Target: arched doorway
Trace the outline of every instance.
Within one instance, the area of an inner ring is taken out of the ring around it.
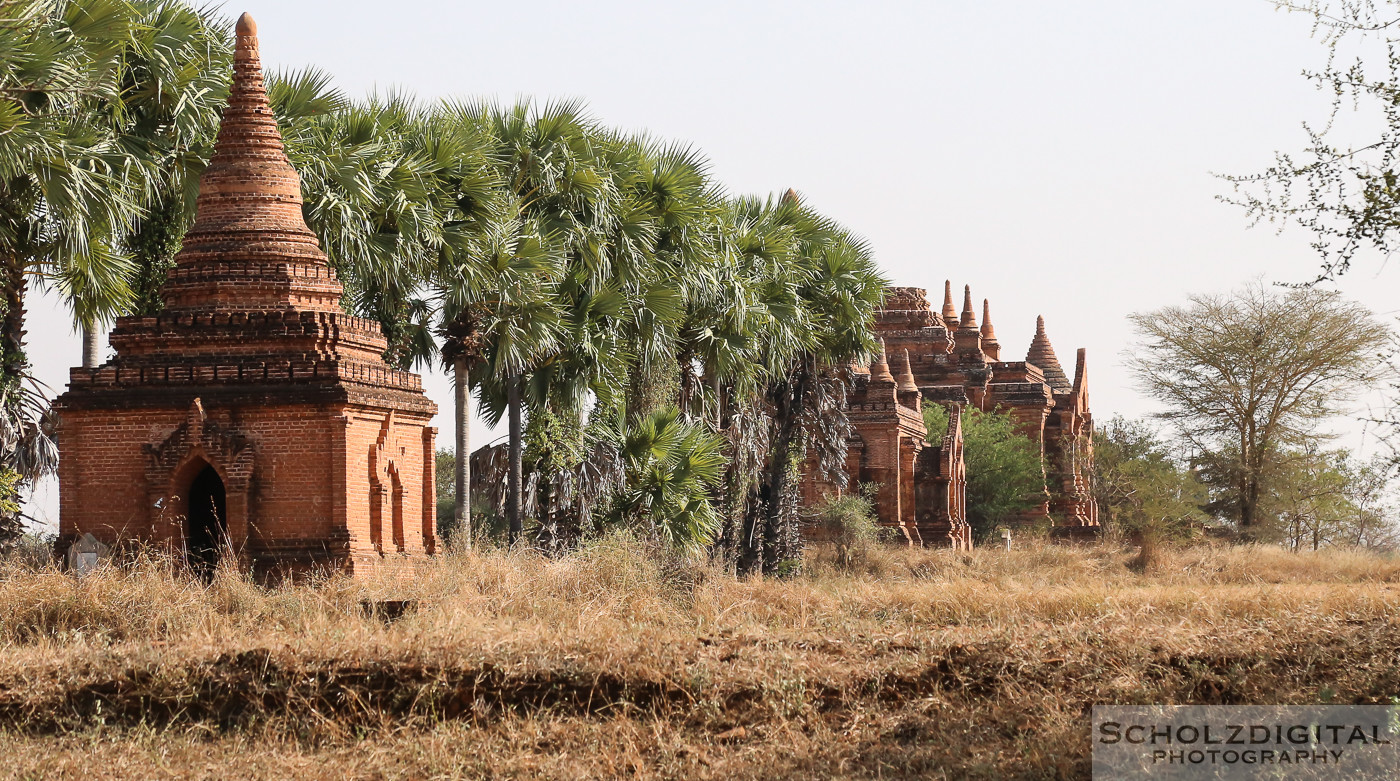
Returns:
[[[187,561],[192,569],[206,577],[213,573],[227,539],[227,516],[225,487],[217,472],[212,466],[206,465],[194,478],[188,491],[188,508],[186,541]]]

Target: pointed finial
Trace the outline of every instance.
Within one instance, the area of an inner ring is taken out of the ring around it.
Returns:
[[[259,59],[259,46],[257,36],[257,26],[252,16],[245,12],[239,18],[236,24],[235,35],[235,61],[245,61]]]
[[[898,379],[898,390],[903,393],[916,392],[918,389],[912,370],[912,365],[908,349],[902,350],[902,363],[900,367],[900,375]]]
[[[950,330],[957,328],[958,324],[958,320],[957,313],[954,307],[952,297],[950,280],[945,280],[945,293],[941,316],[943,319],[946,327]]]
[[[872,361],[870,368],[871,380],[888,382],[892,384],[895,382],[893,375],[891,374],[886,355],[886,346],[882,337],[879,341],[879,351]]]
[[[970,330],[978,328],[975,315],[972,305],[972,298],[970,290],[970,285],[965,286],[963,309],[960,320],[959,330]]]
[[[993,325],[990,316],[989,300],[983,299],[983,320],[981,328],[982,348],[989,360],[1000,361],[1000,346],[995,334]]]
[[[232,81],[209,163],[201,176],[194,223],[185,234],[175,267],[161,290],[167,311],[294,309],[339,312],[343,288],[303,216],[300,177],[287,158],[278,125],[269,104],[258,49],[257,26],[250,14],[241,15],[236,25],[236,44]],[[229,275],[236,275],[239,284],[228,284]]]

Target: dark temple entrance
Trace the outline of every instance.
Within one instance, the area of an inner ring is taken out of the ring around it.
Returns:
[[[191,568],[203,576],[212,575],[227,537],[226,493],[223,483],[215,469],[207,464],[194,479],[188,492],[188,511],[186,545],[187,549],[187,560]]]

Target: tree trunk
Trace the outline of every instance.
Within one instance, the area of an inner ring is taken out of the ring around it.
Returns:
[[[763,563],[761,554],[763,547],[760,519],[765,502],[759,490],[748,489],[748,500],[743,507],[743,516],[738,543],[737,575],[746,576],[761,572]]]
[[[508,398],[509,438],[509,473],[506,511],[509,525],[508,542],[512,547],[518,542],[523,531],[523,520],[521,516],[521,507],[523,471],[523,444],[521,420],[521,377],[517,376],[509,379]]]
[[[689,350],[678,357],[678,381],[679,385],[678,402],[678,407],[682,420],[689,421],[693,419],[691,407],[693,400],[695,389],[696,378],[693,365],[693,354]]]
[[[1240,502],[1240,528],[1252,537],[1252,529],[1256,525],[1261,489],[1260,482],[1263,469],[1263,455],[1266,447],[1265,443],[1258,441],[1254,427],[1250,425],[1240,430],[1241,493]]]
[[[83,350],[82,367],[88,369],[95,369],[101,364],[100,333],[95,325],[83,325],[82,330]]]
[[[1261,490],[1257,472],[1252,467],[1246,467],[1248,471],[1244,477],[1240,508],[1240,524],[1242,529],[1248,530],[1253,529],[1257,521],[1257,513]]]
[[[775,401],[775,413],[778,419],[778,434],[771,446],[771,459],[768,496],[765,512],[763,550],[763,570],[765,574],[774,574],[785,552],[782,548],[783,537],[792,530],[784,528],[783,520],[784,498],[788,489],[791,452],[800,424],[808,381],[806,367],[802,366],[798,371],[795,383],[788,387],[786,383]]]
[[[28,363],[24,350],[25,298],[27,290],[27,278],[23,261],[14,254],[4,257],[4,295],[5,311],[0,326],[0,351],[4,352],[0,359],[0,367],[3,371],[6,384],[16,383],[26,371]]]
[[[473,546],[473,533],[470,509],[470,451],[469,447],[470,395],[467,360],[465,356],[460,355],[453,359],[454,385],[454,451],[455,455],[454,476],[454,517],[457,535],[463,540],[467,549]]]
[[[726,421],[727,417],[726,395],[723,391],[723,386],[717,373],[713,380],[713,386],[716,402],[716,427],[719,432],[723,432],[727,427]]]

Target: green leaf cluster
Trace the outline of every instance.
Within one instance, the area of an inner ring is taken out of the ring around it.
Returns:
[[[964,458],[967,472],[966,500],[968,518],[975,540],[982,543],[994,537],[997,529],[1040,504],[1045,498],[1045,471],[1040,450],[1036,443],[1019,431],[1010,415],[995,410],[987,412],[968,407],[963,413]],[[949,409],[933,402],[922,406],[930,443],[940,444],[949,422]]]

